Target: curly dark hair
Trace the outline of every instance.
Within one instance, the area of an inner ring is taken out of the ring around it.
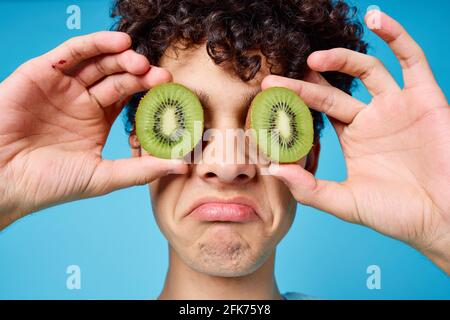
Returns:
[[[356,8],[350,6],[343,1],[323,0],[229,0],[215,1],[211,0],[116,0],[113,4],[111,16],[117,19],[113,29],[128,33],[133,41],[132,48],[137,52],[146,56],[153,65],[158,65],[160,58],[168,47],[176,45],[177,49],[185,49],[191,46],[206,43],[207,53],[216,64],[229,64],[243,81],[251,80],[260,69],[263,54],[269,66],[271,73],[291,78],[302,79],[308,69],[306,62],[308,56],[314,51],[341,47],[365,53],[368,45],[362,40],[363,28],[356,18]],[[323,75],[332,85],[348,93],[351,91],[354,78],[345,74],[334,72],[328,72]],[[126,108],[126,129],[128,133],[132,132],[138,102],[142,94],[137,94],[130,101]],[[313,111],[316,138],[318,138],[324,125],[321,113]]]

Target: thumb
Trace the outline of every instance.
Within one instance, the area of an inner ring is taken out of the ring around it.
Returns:
[[[313,207],[320,210],[325,211],[343,220],[356,223],[358,217],[354,199],[351,190],[343,183],[336,182],[317,179],[309,172],[297,164],[272,164],[269,168],[269,173],[284,182],[290,190],[296,200],[302,204]]]
[[[150,156],[139,157],[115,160],[103,160],[96,169],[88,187],[90,196],[105,194],[116,190],[128,187],[147,184],[158,178],[171,174],[185,174],[188,170],[188,166],[182,160],[176,159],[167,160]]]

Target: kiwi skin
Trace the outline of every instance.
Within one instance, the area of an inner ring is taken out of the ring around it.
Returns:
[[[290,161],[282,161],[282,159],[273,159],[267,154],[263,152],[270,160],[277,162],[281,164],[297,164],[309,153],[313,146],[314,139],[313,120],[312,116],[310,112],[305,112],[305,119],[301,120],[310,122],[311,130],[306,134],[309,135],[307,143],[308,147],[306,149],[303,153],[298,155],[297,159]],[[307,107],[303,100],[297,95],[297,93],[290,89],[283,87],[271,87],[259,93],[253,100],[251,104],[247,113],[245,124],[245,129],[252,129],[252,112],[254,109],[255,103],[258,97],[264,92],[264,93],[280,91],[281,90],[296,95],[300,101],[300,103]],[[252,134],[252,142],[257,144],[257,139]]]
[[[178,83],[163,83],[152,88],[141,98],[136,112],[135,121],[135,132],[141,146],[149,155],[164,159],[181,158],[185,157],[188,153],[194,149],[202,137],[204,121],[202,106],[197,96],[188,88]],[[172,155],[173,147],[164,144],[155,136],[155,132],[151,129],[157,121],[154,117],[154,111],[146,115],[148,108],[155,108],[155,105],[164,103],[155,99],[163,99],[178,100],[180,104],[186,106],[183,110],[183,115],[184,125],[181,131],[181,142],[175,143],[174,147],[181,146],[180,154]],[[194,121],[201,121],[201,126],[200,130],[195,130]],[[190,135],[188,140],[186,140],[186,134]]]

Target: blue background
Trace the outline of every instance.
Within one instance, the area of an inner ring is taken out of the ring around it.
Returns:
[[[162,287],[167,266],[167,245],[153,220],[147,187],[136,187],[113,193],[107,196],[61,205],[27,217],[0,232],[0,299],[20,298],[27,299],[98,299],[151,299],[158,295]],[[376,233],[364,227],[345,223],[329,215],[310,208],[299,207],[296,219],[289,233],[279,246],[276,265],[277,280],[281,291],[297,291],[332,299],[425,298],[450,299],[450,279],[423,256],[404,244]],[[4,78],[23,62],[49,50],[70,37],[110,28],[112,21],[109,17],[110,1],[2,1],[0,3],[0,62],[0,80]],[[450,32],[448,20],[450,2],[442,0],[414,1],[397,1],[387,0],[353,1],[362,17],[368,6],[375,4],[402,22],[425,50],[440,84],[447,95],[450,91],[449,66],[448,60]],[[322,178],[341,180],[345,178],[345,168],[337,140],[331,126],[327,125],[323,138],[323,150],[318,175]],[[105,150],[106,158],[117,158],[130,156],[122,121],[115,124]],[[380,57],[401,83],[400,68],[389,48],[368,31],[365,39],[371,43],[370,53]],[[73,264],[81,266],[82,290],[67,290],[66,285],[66,267]],[[366,268],[371,264],[379,265],[382,271],[381,290],[369,290],[366,286]],[[66,25],[66,7],[75,3],[81,7],[81,30],[67,30]],[[355,95],[366,102],[370,99],[367,93],[359,86]]]

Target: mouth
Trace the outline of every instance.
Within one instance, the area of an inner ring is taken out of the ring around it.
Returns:
[[[243,197],[238,197],[230,199],[210,198],[203,198],[196,201],[188,212],[188,216],[200,221],[215,222],[241,222],[239,223],[254,221],[259,219],[259,212],[255,203],[251,199]]]

